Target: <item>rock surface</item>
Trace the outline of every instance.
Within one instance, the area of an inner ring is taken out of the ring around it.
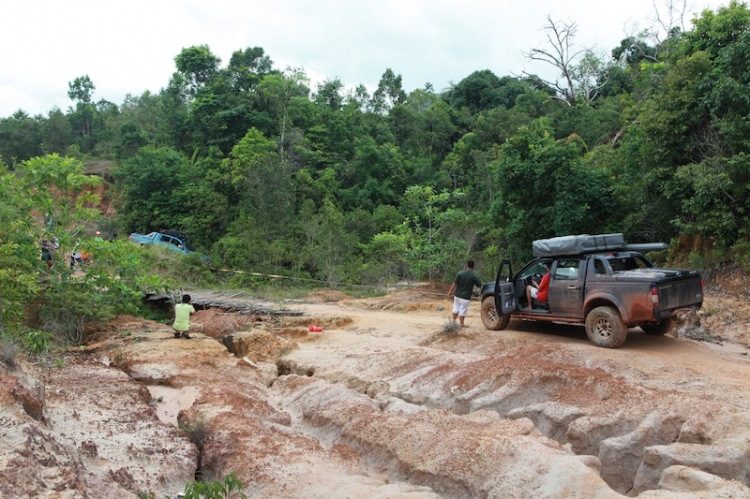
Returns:
[[[213,310],[197,312],[194,320],[202,325],[190,340],[173,338],[169,326],[124,316],[110,323],[86,349],[65,354],[65,367],[21,362],[0,375],[0,498],[61,498],[176,497],[192,479],[214,480],[234,471],[249,497],[417,498],[548,498],[571,497],[750,498],[750,365],[743,344],[718,345],[678,338],[648,336],[633,328],[624,347],[613,351],[592,346],[579,327],[515,323],[506,331],[490,332],[480,326],[477,306],[472,304],[465,329],[455,336],[441,334],[447,315],[443,302],[419,293],[400,292],[384,298],[288,304],[306,313],[303,317],[239,317]],[[323,332],[307,332],[308,325],[322,326]]]

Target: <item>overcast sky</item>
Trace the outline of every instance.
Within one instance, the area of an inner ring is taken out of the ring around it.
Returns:
[[[363,83],[372,93],[387,67],[403,77],[403,86],[407,93],[430,82],[438,92],[478,70],[489,69],[500,77],[526,72],[552,76],[544,63],[527,61],[521,52],[544,45],[546,17],[578,24],[577,47],[596,47],[608,53],[630,32],[654,25],[654,2],[663,7],[665,0],[579,0],[571,2],[556,0],[293,0],[87,0],[1,0],[0,17],[0,117],[7,117],[20,108],[31,114],[47,114],[54,105],[65,111],[72,103],[67,95],[69,81],[88,74],[96,87],[94,98],[121,104],[127,94],[139,95],[146,90],[156,92],[165,87],[175,69],[174,58],[185,46],[208,45],[225,67],[233,51],[258,46],[263,48],[277,69],[302,68],[315,84],[326,79],[339,78],[349,89]],[[730,1],[688,0],[688,20],[705,8],[715,10]]]

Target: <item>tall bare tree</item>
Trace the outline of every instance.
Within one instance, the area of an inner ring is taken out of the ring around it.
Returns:
[[[687,0],[662,0],[659,4],[656,0],[652,0],[653,12],[648,19],[651,23],[650,27],[641,30],[637,24],[626,27],[624,31],[626,36],[622,41],[620,47],[613,51],[613,55],[616,59],[622,56],[629,62],[644,60],[658,63],[661,59],[661,54],[664,49],[664,42],[676,33],[686,31],[685,20],[688,9]]]
[[[654,35],[659,44],[664,41],[664,37],[669,38],[676,28],[685,32],[685,17],[688,9],[687,0],[662,0],[661,7],[657,4],[657,0],[652,0],[652,4],[654,9],[654,16],[650,19],[654,24],[657,29]]]
[[[542,29],[546,32],[548,47],[542,48],[534,48],[523,54],[526,58],[547,63],[558,69],[561,77],[553,81],[542,80],[547,84],[556,89],[559,98],[574,107],[577,102],[577,94],[573,72],[576,59],[579,55],[585,52],[585,50],[575,50],[573,41],[578,29],[576,23],[556,21],[548,14],[546,24]],[[524,72],[528,76],[532,76],[528,73]]]

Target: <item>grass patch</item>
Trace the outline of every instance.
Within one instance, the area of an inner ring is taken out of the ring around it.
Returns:
[[[454,321],[449,319],[444,324],[441,329],[437,334],[439,336],[457,336],[461,328],[460,324]]]

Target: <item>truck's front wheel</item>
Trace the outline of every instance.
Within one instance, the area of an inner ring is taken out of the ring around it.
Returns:
[[[495,299],[493,295],[489,295],[483,299],[481,307],[481,314],[482,320],[486,328],[492,330],[500,330],[504,329],[508,326],[510,318],[510,314],[503,315],[499,315],[495,307]]]
[[[624,343],[627,336],[627,327],[623,322],[617,310],[612,307],[606,306],[601,306],[592,310],[586,318],[585,327],[589,340],[598,346],[609,348],[619,347]]]

